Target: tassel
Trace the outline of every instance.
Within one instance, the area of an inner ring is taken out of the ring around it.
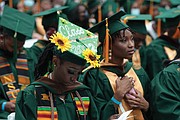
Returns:
[[[150,0],[150,4],[149,13],[151,15],[153,15],[153,6],[154,8],[153,4],[153,0]]]
[[[103,51],[104,53],[103,54],[105,58],[105,63],[108,63],[109,61],[109,33],[108,24],[108,20],[106,17],[106,29],[105,40],[104,47],[105,47]]]
[[[12,8],[13,8],[13,0],[9,0],[9,7]]]
[[[102,16],[101,5],[98,5],[98,22],[101,22],[102,20]]]
[[[38,14],[41,10],[41,5],[40,4],[41,0],[37,0],[38,6]]]
[[[158,19],[157,30],[157,35],[160,36],[161,34],[161,19]]]

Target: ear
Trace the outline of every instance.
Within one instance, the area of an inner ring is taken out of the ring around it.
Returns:
[[[53,61],[54,66],[57,66],[58,62],[57,64],[58,60],[57,56],[53,56],[52,63]]]

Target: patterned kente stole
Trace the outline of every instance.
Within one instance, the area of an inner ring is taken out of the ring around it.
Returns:
[[[36,89],[37,106],[37,120],[58,120],[58,117],[57,110],[54,98],[52,94],[53,93],[51,93],[47,90],[41,86],[36,85],[35,87]]]
[[[23,89],[28,85],[30,84],[29,74],[28,69],[28,65],[26,56],[25,51],[17,56],[17,62],[14,64],[16,65],[12,64],[10,65],[9,61],[4,57],[0,56],[0,80],[3,85],[5,91],[10,101],[11,102],[15,103],[16,99],[17,96],[19,91]]]
[[[84,91],[79,90],[74,92],[71,94],[73,101],[74,99],[74,105],[75,103],[77,113],[79,120],[86,120],[86,117],[88,113],[90,101],[90,99],[85,91]]]

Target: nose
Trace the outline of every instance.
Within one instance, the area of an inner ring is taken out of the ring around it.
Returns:
[[[129,46],[130,48],[134,47],[134,40],[129,40],[128,44],[128,48]]]

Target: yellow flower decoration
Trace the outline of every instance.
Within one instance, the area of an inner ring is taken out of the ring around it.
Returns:
[[[68,38],[64,37],[63,35],[58,32],[57,33],[52,35],[52,37],[51,35],[49,41],[50,39],[51,43],[55,43],[55,44],[58,48],[56,49],[61,50],[62,53],[65,51],[69,50],[71,47],[70,40],[69,42]]]
[[[88,49],[84,50],[82,54],[83,54],[84,58],[87,62],[87,63],[91,63],[89,64],[95,68],[96,67],[100,67],[100,63],[99,65],[100,60],[99,62],[100,55],[96,55],[93,51],[87,48]]]

